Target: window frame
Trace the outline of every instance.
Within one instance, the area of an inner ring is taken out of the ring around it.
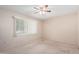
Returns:
[[[26,33],[28,30],[28,23],[27,26],[27,31],[25,31],[25,23],[24,19],[14,16],[12,16],[13,20],[13,30],[14,36],[23,35],[28,34]],[[17,33],[16,28],[16,22],[17,18],[19,20],[23,20],[24,22],[24,31],[19,33]]]
[[[30,21],[24,21],[25,20],[19,17],[13,16],[12,15],[13,21],[13,30],[14,36],[27,35],[33,35],[38,33],[36,32],[34,33],[30,33],[29,30],[29,26],[30,22],[29,24]],[[24,22],[24,24],[26,24],[27,22],[27,26],[25,28],[25,25],[24,26],[24,32],[22,33],[16,33],[16,19],[20,19],[23,20]],[[25,29],[27,27],[27,31],[25,31]]]

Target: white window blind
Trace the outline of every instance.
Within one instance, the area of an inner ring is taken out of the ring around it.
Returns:
[[[37,33],[37,21],[33,20],[30,20],[28,24],[28,30],[29,34],[33,34]]]
[[[15,24],[14,22],[15,27],[14,25],[16,35],[21,34],[36,34],[37,32],[37,25],[38,25],[36,20],[27,20],[27,22],[25,18],[25,20],[23,19],[19,19],[21,18],[14,17],[15,22],[14,20]]]

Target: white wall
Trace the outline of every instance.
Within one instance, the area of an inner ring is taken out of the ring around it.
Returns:
[[[45,21],[44,20],[43,27],[43,38],[48,40],[52,40],[62,42],[69,44],[76,44],[77,46],[77,13],[70,13],[72,14],[63,15],[65,16],[60,16],[52,17],[52,18]]]
[[[36,20],[38,23],[38,33],[33,35],[34,34],[30,35],[26,35],[18,37],[13,37],[13,21],[12,16],[16,16],[21,17],[26,20],[33,20],[33,18],[30,18],[24,15],[11,11],[3,9],[0,9],[0,50],[5,50],[11,48],[20,47],[24,45],[28,45],[26,44],[31,41],[33,42],[40,39],[41,37],[42,28],[41,30],[42,25],[41,27],[42,22],[38,20]]]
[[[77,20],[77,32],[78,30],[77,35],[77,42],[79,47],[79,10],[77,14],[78,14],[77,17],[78,15]]]

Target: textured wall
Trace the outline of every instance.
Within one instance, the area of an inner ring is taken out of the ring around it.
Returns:
[[[66,43],[71,44],[77,44],[77,13],[70,13],[72,14],[63,15],[65,16],[60,16],[52,17],[52,18],[45,21],[44,20],[43,27],[43,38],[45,39],[57,41]]]

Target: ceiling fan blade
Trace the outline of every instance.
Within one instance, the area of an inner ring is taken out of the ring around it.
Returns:
[[[34,7],[34,9],[39,10],[41,10],[36,7]]]
[[[47,10],[47,12],[51,12],[51,10]]]
[[[34,12],[34,14],[38,13],[40,12]]]

